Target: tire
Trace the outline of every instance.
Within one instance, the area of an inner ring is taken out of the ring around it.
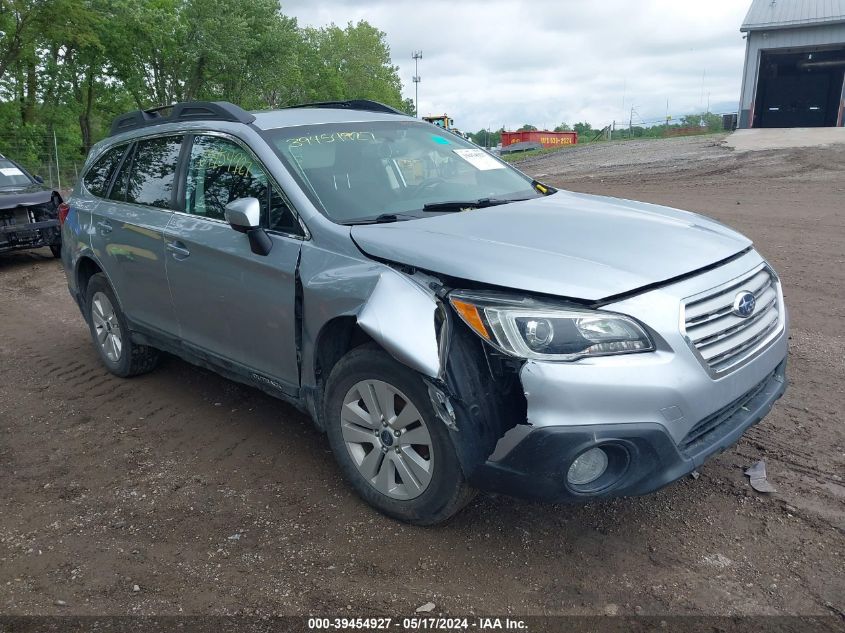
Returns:
[[[105,275],[98,273],[89,278],[85,296],[85,311],[93,343],[103,363],[110,372],[120,377],[130,377],[148,372],[155,368],[159,360],[160,352],[151,347],[133,343],[124,316],[114,293]]]
[[[327,381],[323,412],[328,440],[343,475],[362,499],[387,516],[415,525],[435,525],[446,521],[464,507],[476,492],[467,484],[447,427],[435,414],[426,385],[418,374],[401,364],[375,345],[365,345],[349,352],[335,365]],[[370,415],[370,408],[379,408],[375,415]],[[368,408],[365,397],[372,403]],[[381,409],[387,410],[382,417]]]
[[[51,252],[53,257],[57,259],[61,257],[61,243],[57,244],[49,245],[49,248]]]

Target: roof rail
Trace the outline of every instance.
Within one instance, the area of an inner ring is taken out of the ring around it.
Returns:
[[[408,114],[392,107],[376,101],[363,99],[354,99],[351,100],[315,102],[286,107],[285,109],[298,108],[324,108],[341,109],[358,110],[387,113],[392,114],[406,115]]]
[[[255,116],[247,112],[238,106],[224,101],[213,102],[199,101],[191,101],[156,107],[145,110],[138,110],[121,115],[115,118],[112,123],[109,136],[133,130],[166,123],[194,121],[227,121],[248,124],[255,121]]]

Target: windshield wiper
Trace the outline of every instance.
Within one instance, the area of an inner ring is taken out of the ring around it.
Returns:
[[[398,213],[384,213],[372,218],[366,218],[343,223],[343,224],[348,226],[368,224],[386,223],[390,223],[405,220],[416,219],[416,216]]]
[[[480,198],[480,199],[465,201],[448,201],[424,204],[422,211],[427,212],[452,211],[460,211],[464,209],[477,209],[522,201],[531,198],[504,199],[500,198]]]

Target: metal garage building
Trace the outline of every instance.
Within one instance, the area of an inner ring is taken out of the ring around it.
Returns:
[[[754,0],[741,28],[747,39],[745,67],[740,104],[739,127],[810,127],[843,126],[845,117],[845,0]]]

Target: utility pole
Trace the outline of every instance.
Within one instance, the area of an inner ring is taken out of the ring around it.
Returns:
[[[413,77],[413,81],[415,85],[415,115],[418,119],[419,115],[418,104],[418,100],[419,84],[421,80],[418,67],[419,61],[423,56],[422,51],[413,51],[412,58],[415,63],[415,74]]]
[[[629,125],[629,139],[633,139],[632,125],[634,109],[634,107],[632,104],[630,112]]]
[[[55,130],[54,128],[53,130],[54,150],[55,154],[56,170],[58,189],[61,190],[61,183],[59,167],[59,159],[57,147],[57,142]]]

